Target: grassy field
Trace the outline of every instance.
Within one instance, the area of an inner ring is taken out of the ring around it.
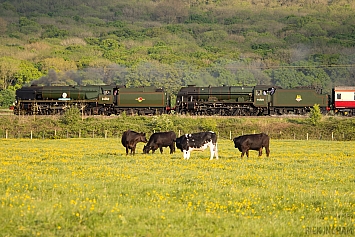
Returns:
[[[240,154],[229,140],[219,140],[219,160],[209,160],[209,151],[192,153],[190,160],[182,160],[183,154],[179,151],[172,155],[168,154],[168,148],[162,154],[158,153],[145,155],[141,154],[143,143],[139,144],[136,156],[125,156],[125,151],[118,139],[80,139],[40,140],[11,139],[1,140],[0,153],[0,236],[201,236],[301,236],[342,234],[355,235],[355,142],[276,140],[271,141],[271,156],[258,158],[256,151],[251,151],[249,158],[240,159]]]

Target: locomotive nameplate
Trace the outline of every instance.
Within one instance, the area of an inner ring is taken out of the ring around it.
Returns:
[[[98,103],[101,104],[112,104],[113,102],[113,95],[99,95],[99,99]]]

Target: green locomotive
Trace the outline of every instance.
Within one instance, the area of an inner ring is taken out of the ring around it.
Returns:
[[[202,87],[190,86],[182,88],[177,95],[176,106],[176,112],[182,114],[205,115],[238,116],[276,115],[289,114],[307,114],[314,105],[318,104],[324,114],[329,108],[329,99],[327,94],[323,94],[318,90],[306,88],[284,89],[276,87],[261,85],[255,86],[233,86],[211,87]]]
[[[14,114],[35,115],[45,115],[62,114],[66,109],[74,106],[78,108],[86,115],[109,115],[114,114],[118,115],[122,113],[143,115],[152,114],[162,114],[170,111],[170,96],[163,89],[154,87],[125,88],[124,86],[110,85],[92,85],[88,86],[36,86],[24,87],[16,91],[16,102],[14,109]]]

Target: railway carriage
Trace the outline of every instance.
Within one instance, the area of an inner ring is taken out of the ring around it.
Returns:
[[[336,86],[332,91],[332,96],[333,100],[332,101],[333,109],[335,114],[340,114],[346,116],[355,116],[355,86]]]

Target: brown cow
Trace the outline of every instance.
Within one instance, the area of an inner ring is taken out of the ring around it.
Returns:
[[[123,146],[126,148],[126,155],[128,155],[128,151],[129,149],[131,150],[130,154],[133,155],[135,154],[136,145],[138,142],[142,142],[146,143],[147,141],[145,135],[145,133],[139,133],[134,131],[128,130],[123,133],[121,141]]]
[[[151,135],[149,140],[146,146],[144,146],[143,151],[144,154],[148,154],[150,150],[152,150],[152,154],[159,148],[161,153],[163,153],[163,147],[169,147],[170,149],[170,154],[173,154],[175,151],[175,144],[176,136],[175,132],[171,131],[167,132],[162,132],[154,133]]]
[[[270,139],[268,135],[264,133],[259,133],[261,134],[250,134],[237,137],[233,139],[234,145],[235,143],[235,148],[238,148],[241,153],[241,157],[242,159],[244,155],[246,152],[247,157],[249,157],[249,150],[254,150],[259,151],[259,157],[262,156],[262,149],[265,147],[267,157],[269,157],[270,152],[269,147],[269,143]]]

